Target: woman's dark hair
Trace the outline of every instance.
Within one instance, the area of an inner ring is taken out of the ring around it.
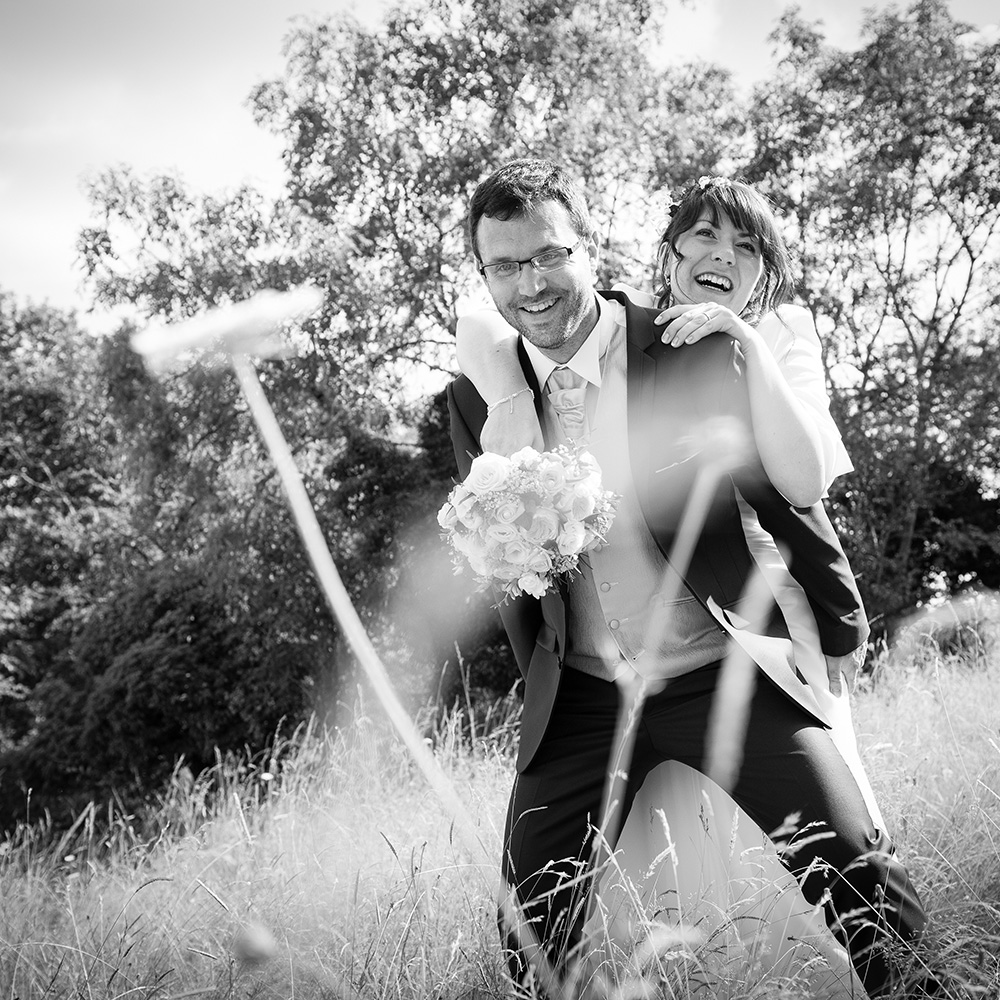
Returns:
[[[534,206],[547,201],[557,201],[567,209],[575,232],[580,237],[591,238],[593,234],[589,211],[580,187],[565,171],[552,161],[541,159],[520,159],[509,162],[495,171],[478,185],[471,200],[467,220],[469,239],[476,258],[480,259],[477,234],[478,223],[483,216],[506,221],[529,212]]]
[[[754,323],[789,297],[794,284],[790,254],[768,200],[751,186],[743,182],[716,177],[702,177],[687,190],[679,202],[671,206],[669,222],[661,238],[657,253],[657,305],[663,309],[671,303],[670,275],[670,256],[682,257],[676,246],[677,239],[694,225],[707,212],[712,225],[718,225],[720,214],[724,214],[739,229],[751,235],[758,241],[764,266],[762,277],[741,316],[748,322]]]

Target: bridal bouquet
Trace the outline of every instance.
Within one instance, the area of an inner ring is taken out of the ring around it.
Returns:
[[[488,452],[476,457],[464,482],[454,487],[438,514],[438,522],[454,551],[457,573],[466,561],[475,573],[481,590],[495,584],[503,593],[502,601],[526,594],[539,598],[550,590],[559,576],[577,570],[580,555],[601,546],[611,525],[619,499],[613,492],[602,490],[600,468],[589,453],[564,447],[540,453],[527,447],[508,458]]]

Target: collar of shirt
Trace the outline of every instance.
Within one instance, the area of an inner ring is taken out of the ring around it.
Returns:
[[[567,361],[561,364],[600,388],[602,380],[601,363],[619,321],[624,322],[618,312],[624,313],[624,307],[619,303],[607,300],[598,294],[599,318],[593,329],[576,353]],[[539,386],[544,387],[549,376],[560,364],[549,357],[528,341],[523,339],[525,349],[537,377]]]

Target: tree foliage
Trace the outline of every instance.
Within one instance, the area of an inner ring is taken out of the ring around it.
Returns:
[[[96,303],[132,306],[143,321],[179,319],[267,287],[286,288],[308,280],[326,291],[322,313],[304,325],[296,358],[262,365],[261,376],[298,459],[338,565],[378,644],[414,693],[428,680],[412,661],[454,664],[462,649],[496,659],[496,625],[481,626],[483,603],[441,558],[433,515],[453,473],[440,396],[432,407],[413,397],[415,376],[451,369],[451,332],[457,301],[478,289],[463,230],[464,203],[488,166],[517,154],[559,154],[594,190],[609,274],[647,274],[649,256],[635,245],[635,219],[649,214],[652,194],[683,170],[712,170],[741,126],[726,74],[656,70],[646,57],[650,11],[644,3],[599,0],[471,3],[424,0],[393,10],[381,30],[363,29],[349,17],[300,22],[286,40],[287,71],[250,96],[257,120],[286,139],[287,192],[272,205],[247,187],[222,195],[192,194],[176,176],[139,177],[127,167],[107,170],[89,183],[95,219],[80,235],[79,250]],[[131,709],[158,701],[144,681],[142,699],[127,696],[126,674],[143,671],[178,698],[167,664],[183,649],[234,649],[222,623],[256,639],[253,657],[240,645],[241,662],[270,663],[278,650],[298,650],[297,678],[339,671],[339,638],[318,595],[265,456],[226,369],[198,364],[163,379],[152,379],[127,348],[129,326],[95,349],[93,394],[102,398],[105,455],[116,471],[112,510],[122,523],[100,538],[118,556],[103,589],[88,577],[79,617],[63,619],[58,641],[26,686],[32,713],[19,732],[21,780],[47,751],[46,718],[68,727],[103,690]],[[157,595],[158,606],[196,592],[199,611],[188,619],[167,613],[145,623],[157,638],[144,641],[119,629],[106,655],[92,656],[94,630],[133,610],[133,594]],[[103,757],[103,769],[134,789],[161,772],[165,757],[138,753],[119,731],[107,740],[132,777]],[[226,743],[232,726],[222,704],[213,714],[216,738]],[[621,155],[639,128],[649,137],[641,157]],[[78,712],[53,710],[70,688]],[[66,743],[82,755],[88,737],[79,734]],[[287,712],[302,710],[285,686]],[[167,757],[181,745],[164,732]],[[208,668],[208,655],[195,659],[195,675]],[[214,682],[197,687],[211,701]]]
[[[836,497],[855,565],[874,610],[891,615],[927,597],[936,571],[953,580],[987,582],[978,567],[1000,554],[1000,535],[986,531],[962,565],[958,549],[924,533],[953,500],[947,484],[956,475],[988,505],[989,471],[1000,465],[1000,345],[995,334],[1000,313],[1000,45],[980,39],[969,27],[953,20],[941,0],[920,0],[908,10],[870,13],[865,25],[866,44],[854,53],[834,50],[795,11],[785,15],[775,37],[786,53],[779,74],[758,91],[752,111],[758,149],[749,169],[794,220],[803,263],[802,292],[828,334],[826,348],[835,388],[835,411],[858,471]],[[974,531],[965,505],[950,518],[952,534]],[[946,549],[952,553],[947,568],[936,560]]]
[[[456,2],[427,0],[394,8],[379,31],[364,28],[348,16],[299,23],[286,40],[287,69],[281,78],[257,87],[250,100],[258,121],[286,141],[287,194],[273,207],[243,188],[227,198],[193,196],[172,176],[140,181],[127,168],[108,171],[90,185],[99,220],[81,236],[80,249],[99,301],[138,303],[147,314],[179,315],[265,287],[281,287],[309,278],[327,290],[327,312],[313,328],[325,355],[346,366],[354,383],[365,374],[382,383],[386,366],[401,358],[451,367],[449,332],[458,300],[478,283],[464,241],[463,214],[470,191],[489,165],[516,155],[558,153],[591,187],[609,254],[608,271],[620,277],[623,263],[645,274],[649,260],[635,250],[635,217],[648,215],[651,192],[718,165],[731,137],[743,130],[725,72],[658,69],[649,64],[648,5],[617,0]],[[641,149],[622,156],[640,129],[647,136]]]
[[[97,605],[56,657],[45,677],[33,690],[34,728],[32,738],[7,756],[2,808],[7,821],[26,810],[28,787],[36,807],[45,807],[60,821],[72,818],[90,799],[118,794],[120,801],[135,805],[168,776],[180,757],[197,771],[212,765],[217,751],[264,747],[284,720],[296,721],[309,701],[304,681],[321,668],[316,656],[317,643],[296,643],[292,635],[278,643],[246,626],[267,623],[235,612],[224,593],[196,567],[166,559],[132,578]]]
[[[366,29],[347,16],[297,22],[285,42],[286,70],[249,95],[257,122],[283,138],[287,189],[273,203],[246,186],[212,196],[191,192],[179,178],[111,168],[89,182],[94,218],[78,245],[95,303],[134,308],[137,323],[183,318],[259,291],[311,282],[325,291],[323,309],[296,332],[296,356],[259,364],[260,377],[293,449],[347,588],[403,690],[418,699],[465,659],[477,681],[505,689],[517,676],[484,600],[447,565],[433,516],[454,472],[441,384],[452,367],[451,334],[459,304],[482,293],[463,230],[467,197],[488,169],[516,155],[549,155],[577,174],[588,190],[601,245],[600,279],[647,284],[668,196],[702,173],[745,174],[773,196],[801,262],[800,290],[824,334],[834,409],[858,471],[836,486],[835,511],[871,612],[890,615],[945,588],[1000,581],[997,515],[1000,221],[1000,50],[953,20],[938,0],[869,15],[863,48],[841,52],[792,10],[774,34],[784,61],[747,101],[735,96],[727,72],[711,65],[664,65],[655,45],[671,8],[638,0],[414,0],[390,10],[381,28]],[[111,789],[138,797],[183,755],[200,765],[215,747],[260,746],[280,723],[349,693],[353,679],[342,641],[313,579],[274,474],[228,368],[201,361],[154,379],[127,346],[132,325],[99,342],[84,336],[69,316],[0,301],[0,547],[0,822],[14,815],[29,784],[54,807]]]
[[[98,344],[82,334],[73,319],[45,306],[19,309],[10,295],[0,295],[0,564],[0,748],[5,737],[22,735],[32,724],[23,704],[26,693],[44,677],[62,640],[59,624],[66,618],[85,613],[93,595],[85,580],[108,580],[118,562],[117,546],[109,543],[123,528],[125,517],[118,504],[118,475],[107,447],[108,428],[100,390]]]

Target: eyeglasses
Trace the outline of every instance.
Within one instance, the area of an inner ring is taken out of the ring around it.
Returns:
[[[575,246],[550,249],[525,260],[511,261],[504,261],[480,266],[479,271],[484,278],[502,281],[516,277],[520,272],[523,266],[530,264],[536,272],[543,273],[554,271],[566,265],[569,261],[571,254],[587,242],[587,237],[582,237]]]

